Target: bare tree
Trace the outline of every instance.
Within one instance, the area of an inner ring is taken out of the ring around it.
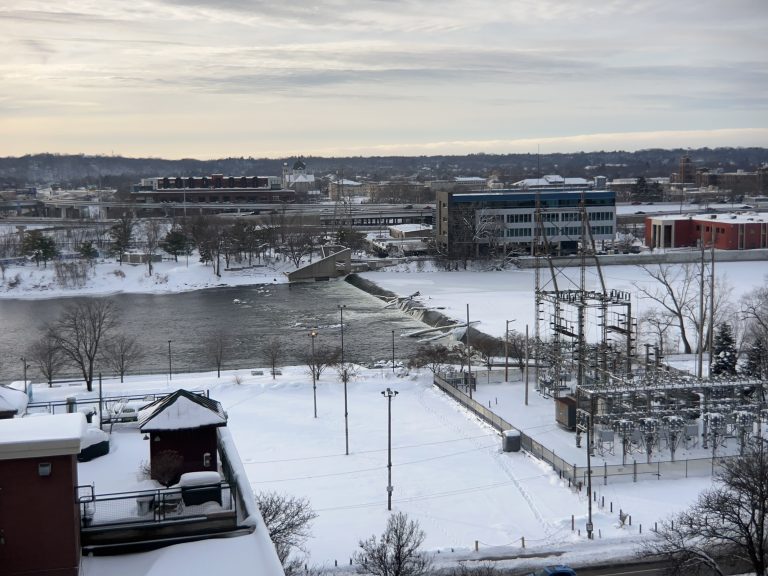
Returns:
[[[340,355],[340,348],[333,348],[325,346],[316,347],[314,355],[310,352],[305,353],[302,360],[309,370],[311,376],[314,369],[315,377],[318,381],[322,373],[325,369],[338,363]]]
[[[269,363],[273,380],[276,376],[277,366],[283,354],[283,345],[279,338],[274,337],[268,340],[263,349],[266,358]]]
[[[474,348],[480,356],[480,357],[488,372],[489,376],[494,363],[495,358],[504,353],[503,341],[495,338],[478,338],[474,344]]]
[[[293,264],[298,267],[303,257],[311,254],[315,243],[315,230],[298,224],[296,225],[288,226],[283,235],[283,247],[287,255]]]
[[[32,344],[27,353],[27,358],[36,365],[47,381],[50,387],[55,376],[63,366],[65,366],[67,360],[62,351],[58,346],[56,339],[52,337],[50,333],[46,333],[42,338]]]
[[[649,277],[656,281],[647,286],[636,282],[635,286],[641,294],[660,305],[675,321],[685,353],[690,355],[692,348],[688,335],[688,329],[691,324],[697,325],[698,317],[696,310],[696,304],[698,296],[695,267],[691,264],[671,265],[659,264],[654,267],[642,265],[640,267]]]
[[[103,299],[89,299],[84,301],[67,305],[58,320],[47,328],[48,337],[52,339],[68,360],[80,370],[85,381],[88,391],[92,391],[95,362],[99,353],[99,347],[115,326],[117,321],[117,315],[113,302]]]
[[[291,576],[302,571],[301,558],[291,557],[291,553],[297,551],[306,553],[304,546],[307,539],[311,536],[310,525],[317,516],[306,499],[283,495],[272,492],[256,493],[255,497],[271,539],[274,544],[280,560],[287,576]]]
[[[710,570],[722,576],[724,572],[716,555],[726,556],[730,559],[748,563],[757,575],[768,575],[768,443],[759,437],[751,443],[743,455],[725,461],[715,476],[715,486],[701,494],[696,503],[686,510],[664,521],[653,539],[646,541],[640,553],[644,556],[649,554],[661,556],[670,562],[674,573],[695,575]]]
[[[359,542],[360,550],[354,556],[354,560],[357,565],[358,573],[376,576],[424,576],[428,574],[431,568],[431,562],[428,556],[420,550],[425,538],[425,534],[417,521],[409,520],[407,515],[401,512],[397,512],[389,517],[385,531],[378,539],[374,536]]]
[[[510,330],[508,334],[508,339],[506,352],[514,365],[521,370],[525,369],[526,355],[526,338],[524,334],[514,330]],[[502,347],[504,344],[504,339],[502,339]]]
[[[762,286],[752,290],[744,296],[741,302],[741,314],[743,318],[747,322],[749,332],[755,335],[759,335],[764,341],[768,341],[768,286]],[[765,280],[768,281],[768,276]]]
[[[661,352],[666,352],[667,334],[669,330],[675,323],[675,318],[668,312],[657,309],[650,309],[641,313],[638,319],[639,326],[638,335],[645,335],[644,339],[650,344],[658,344]]]
[[[104,342],[102,357],[107,365],[113,370],[120,375],[120,381],[122,384],[127,370],[140,360],[144,355],[144,351],[136,338],[125,334],[121,334]]]
[[[204,356],[207,360],[215,364],[217,371],[217,377],[220,377],[222,365],[225,359],[228,355],[231,342],[230,334],[225,329],[217,329],[210,332],[203,338]]]
[[[152,277],[153,271],[153,257],[160,247],[164,240],[166,231],[166,226],[164,222],[156,219],[149,219],[144,222],[143,232],[148,270],[148,275]]]
[[[426,344],[418,347],[416,351],[409,357],[409,366],[419,368],[426,367],[434,374],[442,371],[446,365],[450,363],[452,359],[452,353],[446,346],[439,344],[435,345],[431,344]]]

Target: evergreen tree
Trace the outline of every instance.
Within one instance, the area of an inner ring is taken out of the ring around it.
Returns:
[[[746,361],[742,372],[747,376],[761,378],[765,372],[764,367],[768,365],[768,352],[765,348],[763,338],[758,335],[753,340],[746,353]]]
[[[164,239],[161,244],[161,247],[164,251],[173,256],[175,261],[178,261],[178,256],[184,254],[188,253],[188,240],[185,233],[179,228],[173,228],[166,234]]]
[[[34,259],[37,265],[42,261],[46,266],[48,261],[54,258],[58,253],[54,239],[46,236],[41,232],[37,230],[33,230],[25,233],[22,243],[22,250],[23,254],[30,256]]]
[[[722,323],[718,325],[713,345],[713,354],[710,369],[711,376],[724,375],[735,375],[736,371],[737,355],[734,339],[731,327],[728,323]]]
[[[112,254],[118,256],[118,260],[122,265],[122,254],[129,248],[131,241],[135,222],[132,213],[124,212],[115,224],[110,228],[109,233],[111,239],[110,250]]]
[[[92,241],[85,241],[79,245],[78,249],[78,253],[91,264],[98,256],[98,251],[93,245]]]

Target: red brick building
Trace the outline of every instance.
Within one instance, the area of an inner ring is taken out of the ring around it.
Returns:
[[[694,216],[678,215],[662,215],[645,218],[645,245],[652,248],[675,248],[699,246],[701,241],[709,248],[714,240],[714,248],[722,250],[740,250],[760,248],[768,248],[768,216],[757,214],[723,214],[718,213]]]
[[[80,413],[30,418],[17,418],[0,420],[0,574],[11,576],[34,574],[48,576],[78,576],[80,561],[80,522],[79,509],[75,497],[75,489],[78,483],[77,458],[86,426],[85,417]]]

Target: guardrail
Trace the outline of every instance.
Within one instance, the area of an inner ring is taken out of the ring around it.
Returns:
[[[95,495],[92,486],[77,486],[77,500],[81,518],[81,528],[112,527],[140,524],[160,524],[173,521],[196,519],[204,519],[210,516],[220,517],[223,511],[237,515],[237,500],[228,483],[223,482],[215,485],[164,489]]]

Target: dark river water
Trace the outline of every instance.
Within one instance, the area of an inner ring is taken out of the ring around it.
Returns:
[[[392,330],[396,330],[395,346],[397,358],[405,357],[416,341],[398,335],[425,326],[399,310],[384,309],[382,301],[342,281],[289,285],[285,284],[213,289],[170,295],[123,294],[105,297],[115,302],[121,322],[117,331],[136,336],[146,355],[130,372],[168,372],[168,340],[170,340],[173,372],[215,370],[215,365],[206,357],[205,336],[220,329],[231,335],[232,344],[225,357],[223,369],[265,367],[268,363],[264,348],[266,343],[275,337],[281,341],[282,349],[279,365],[299,364],[311,348],[310,329],[317,326],[316,347],[340,347],[340,313],[337,305],[343,305],[345,360],[363,364],[392,358]],[[31,343],[40,337],[45,323],[56,319],[65,305],[75,298],[58,298],[46,300],[0,300],[0,384],[22,379],[22,359]],[[28,378],[39,381],[40,375],[35,368],[29,368]]]

